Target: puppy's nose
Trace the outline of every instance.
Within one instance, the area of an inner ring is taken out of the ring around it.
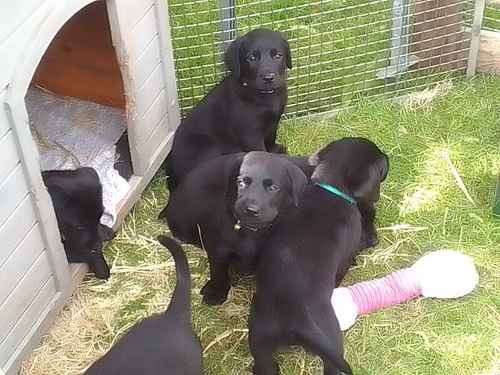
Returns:
[[[266,82],[271,82],[275,79],[276,75],[276,73],[270,72],[272,73],[268,73],[263,76],[263,80]]]
[[[251,216],[258,216],[260,210],[258,206],[256,205],[248,205],[245,209],[246,214],[250,215]]]

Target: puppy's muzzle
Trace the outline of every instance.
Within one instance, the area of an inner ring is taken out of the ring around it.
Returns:
[[[266,72],[259,76],[260,83],[257,91],[262,94],[273,94],[276,90],[280,88],[282,82],[278,73],[276,72]]]
[[[250,204],[245,207],[244,212],[247,216],[253,217],[257,217],[260,216],[261,212],[261,210],[259,206],[258,205]]]
[[[277,75],[277,74],[273,72],[270,72],[263,75],[262,80],[267,83],[272,83],[275,79]]]

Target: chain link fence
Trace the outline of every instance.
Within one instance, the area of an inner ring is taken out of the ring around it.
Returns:
[[[225,43],[257,27],[265,27],[285,32],[291,45],[294,68],[289,72],[289,98],[286,115],[305,115],[335,110],[365,98],[385,95],[396,96],[423,89],[434,83],[464,76],[469,52],[470,34],[467,30],[473,20],[474,0],[188,0],[169,0],[169,5],[180,101],[183,114],[190,110],[225,74],[222,58]],[[493,29],[499,25],[498,7],[486,9],[485,25]]]
[[[486,2],[485,15],[483,21],[483,28],[487,30],[500,31],[500,0],[490,0]]]

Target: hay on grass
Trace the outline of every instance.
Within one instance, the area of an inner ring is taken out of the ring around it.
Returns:
[[[460,83],[442,95],[427,95],[432,101],[418,100],[407,109],[392,102],[365,102],[333,119],[318,120],[305,118],[289,120],[280,127],[279,141],[286,145],[292,154],[309,155],[333,139],[345,136],[364,136],[376,142],[390,157],[390,170],[377,211],[380,243],[376,248],[362,253],[344,281],[348,284],[383,276],[395,270],[410,266],[424,253],[441,248],[456,249],[475,258],[480,276],[479,286],[472,294],[457,300],[418,299],[362,318],[345,334],[346,357],[357,374],[405,375],[409,374],[498,375],[500,349],[500,221],[491,217],[491,202],[494,196],[494,183],[500,170],[499,137],[500,79],[482,77],[472,81]],[[140,202],[129,215],[106,255],[113,263],[112,278],[106,283],[90,280],[81,286],[51,331],[24,367],[24,375],[76,375],[108,349],[117,338],[140,318],[165,309],[174,286],[175,274],[171,257],[153,238],[168,230],[155,219],[167,200],[164,176],[159,175],[151,183]],[[198,292],[208,279],[208,263],[204,252],[184,246],[190,262],[193,282],[193,324],[205,349],[204,362],[206,375],[250,375],[252,361],[247,342],[248,311],[254,290],[252,277],[239,277],[226,303],[216,308],[203,305]],[[300,350],[291,350],[278,356],[282,375],[316,375],[321,373],[322,361]],[[474,204],[467,197],[459,182],[463,183]],[[447,152],[454,168],[442,157]],[[460,179],[454,176],[453,169],[459,174]]]

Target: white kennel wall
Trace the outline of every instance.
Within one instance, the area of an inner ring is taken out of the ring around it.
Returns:
[[[0,270],[0,374],[16,374],[22,360],[39,341],[86,270],[84,266],[68,267],[61,243],[52,204],[41,179],[38,150],[29,129],[29,121],[24,99],[37,67],[49,45],[63,25],[83,8],[97,1],[87,0],[60,1],[56,0],[0,1]],[[118,208],[120,221],[135,202],[162,162],[170,148],[173,134],[180,120],[169,30],[168,11],[164,2],[156,0],[107,0],[106,5],[113,41],[120,68],[125,92],[127,128],[132,160],[133,175],[129,181],[131,188]]]

